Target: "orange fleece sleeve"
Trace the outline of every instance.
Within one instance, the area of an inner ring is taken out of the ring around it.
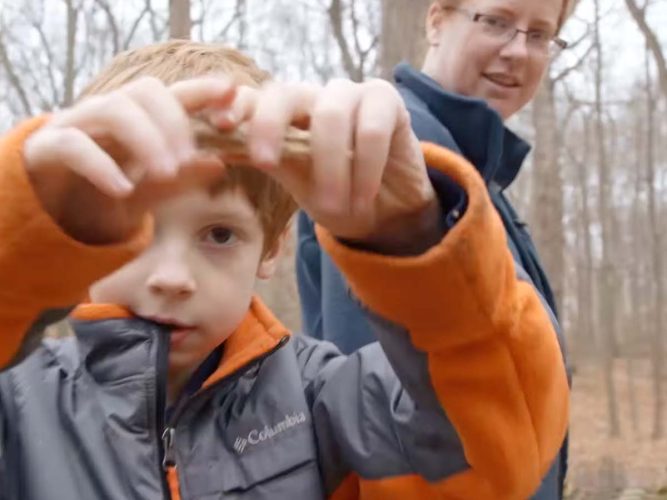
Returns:
[[[492,204],[483,181],[473,166],[456,154],[432,144],[423,144],[427,164],[445,173],[465,190],[469,201],[465,214],[438,244],[422,255],[414,257],[392,257],[356,250],[343,245],[322,228],[317,228],[318,239],[347,279],[356,296],[375,313],[407,329],[415,347],[427,354],[429,372],[434,391],[459,435],[470,469],[435,484],[429,484],[416,476],[362,482],[361,489],[367,491],[365,498],[384,498],[392,491],[411,492],[421,495],[428,491],[442,498],[509,499],[527,498],[536,490],[563,442],[568,422],[568,386],[565,367],[554,327],[533,285],[518,278],[501,220]]]
[[[89,285],[119,267],[138,253],[148,243],[152,230],[148,218],[139,232],[127,242],[106,246],[89,246],[74,240],[64,233],[44,210],[34,192],[24,166],[22,151],[25,140],[44,123],[45,117],[29,120],[0,140],[0,196],[2,203],[0,214],[0,281],[3,285],[0,295],[0,369],[8,365],[17,354],[27,331],[43,310],[66,307],[76,304],[84,298]]]

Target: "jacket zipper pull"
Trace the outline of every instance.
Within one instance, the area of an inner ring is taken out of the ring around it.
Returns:
[[[162,440],[163,444],[164,454],[162,462],[162,466],[165,471],[170,467],[176,466],[174,453],[173,449],[175,429],[171,427],[166,427],[162,435]]]

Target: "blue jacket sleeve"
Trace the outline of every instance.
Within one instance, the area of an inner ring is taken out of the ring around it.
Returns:
[[[315,338],[322,339],[321,282],[321,251],[315,236],[313,223],[304,212],[299,212],[297,218],[297,226],[298,238],[296,254],[296,269],[298,289],[301,302],[302,323],[304,332]]]
[[[313,222],[301,211],[298,216],[298,239],[296,271],[302,310],[302,321],[304,333],[316,338],[333,342],[343,353],[348,354],[376,340],[367,323],[366,315],[358,301],[353,297],[345,279],[327,254],[321,250],[315,235]]]

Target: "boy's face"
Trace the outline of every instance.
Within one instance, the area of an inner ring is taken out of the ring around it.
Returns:
[[[255,209],[241,189],[227,189],[214,195],[202,188],[194,188],[162,203],[154,213],[155,221],[154,242],[140,256],[112,274],[93,285],[89,293],[93,301],[99,303],[112,303],[126,306],[138,316],[174,327],[170,342],[169,369],[172,374],[188,372],[194,369],[221,343],[232,333],[247,312],[257,277],[268,278],[272,274],[277,252],[271,252],[263,258],[264,232]]]

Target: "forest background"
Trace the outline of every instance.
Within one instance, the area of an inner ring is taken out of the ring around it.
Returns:
[[[572,401],[571,456],[567,495],[571,498],[667,498],[667,369],[665,365],[667,307],[666,290],[667,221],[667,0],[581,0],[563,35],[572,45],[554,61],[534,103],[508,124],[535,147],[510,195],[531,230],[555,290],[574,372]],[[0,0],[0,133],[7,130],[23,118],[71,105],[81,87],[117,52],[171,37],[223,42],[247,52],[278,79],[320,81],[342,76],[358,81],[374,77],[391,78],[393,65],[404,59],[419,67],[424,50],[423,19],[430,0]],[[292,243],[278,276],[263,287],[262,294],[286,324],[298,331],[300,326]]]

